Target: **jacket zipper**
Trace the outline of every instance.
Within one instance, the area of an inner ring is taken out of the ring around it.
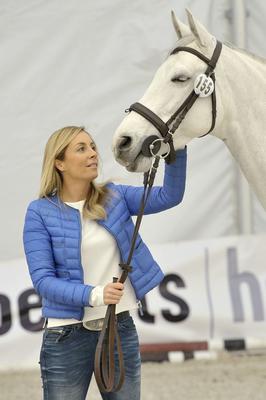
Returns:
[[[82,231],[81,222],[81,218],[79,210],[77,210],[78,214],[79,228],[79,263],[81,268],[82,276],[82,281],[84,285],[84,272],[83,267],[81,261],[81,237]],[[80,317],[80,321],[82,321],[84,316],[84,307],[82,307],[81,310]]]
[[[120,253],[120,259],[123,263],[122,257],[121,259],[122,251],[120,245],[115,236],[112,232],[107,226],[104,222],[97,222],[106,229],[112,236],[115,240],[119,249]],[[136,300],[138,307],[140,310],[141,315],[143,315],[143,312],[142,305],[139,299],[136,296]]]
[[[79,229],[79,251],[80,249],[79,254],[79,262],[81,267],[82,265],[82,278],[84,284],[84,272],[83,267],[81,261],[81,234],[82,230],[81,225],[81,219],[79,210],[77,210],[78,212]]]

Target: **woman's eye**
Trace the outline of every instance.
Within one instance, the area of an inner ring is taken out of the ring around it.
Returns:
[[[185,82],[190,79],[189,77],[185,76],[177,76],[173,78],[170,80],[173,82]]]
[[[82,146],[77,149],[78,152],[83,152],[87,150],[85,149],[90,147],[88,146],[89,147],[86,146]],[[95,151],[96,151],[96,146],[90,146],[91,149]]]

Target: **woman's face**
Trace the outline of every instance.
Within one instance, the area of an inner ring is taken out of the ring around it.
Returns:
[[[71,141],[67,147],[65,153],[64,161],[56,160],[55,164],[58,169],[62,172],[63,180],[79,180],[90,182],[95,179],[98,175],[98,156],[95,144],[86,131],[82,131]]]

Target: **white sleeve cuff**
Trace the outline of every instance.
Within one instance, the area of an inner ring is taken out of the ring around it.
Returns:
[[[104,286],[97,286],[93,288],[90,294],[89,300],[89,304],[93,307],[102,306],[106,305],[104,303],[104,295],[103,297]]]

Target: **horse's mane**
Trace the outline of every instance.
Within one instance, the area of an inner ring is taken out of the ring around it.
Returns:
[[[251,52],[245,49],[237,47],[237,46],[232,43],[228,41],[226,41],[222,44],[234,50],[252,58],[253,59],[262,63],[266,64],[266,59]],[[180,39],[172,49],[168,52],[167,57],[169,56],[176,47],[186,46],[191,43],[194,39],[193,35],[188,35],[190,36],[184,36],[186,37]]]
[[[255,60],[263,63],[266,64],[266,59],[260,56],[256,55],[253,53],[245,49],[241,48],[240,48],[236,46],[230,42],[226,41],[227,42],[222,43],[226,46],[232,49],[245,55],[250,57]]]

